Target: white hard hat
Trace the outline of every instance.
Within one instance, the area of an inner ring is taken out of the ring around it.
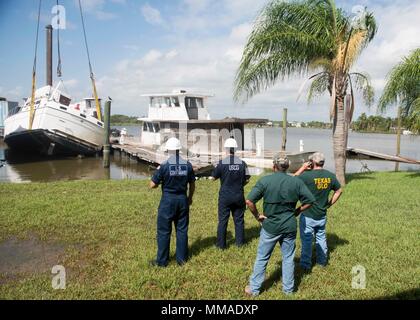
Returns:
[[[172,151],[179,150],[181,149],[181,145],[180,141],[176,138],[174,137],[172,137],[168,139],[166,143],[166,149]]]
[[[238,148],[238,146],[236,140],[232,138],[228,138],[225,142],[224,147],[227,148]]]

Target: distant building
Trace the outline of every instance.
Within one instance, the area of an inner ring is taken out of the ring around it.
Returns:
[[[302,123],[301,122],[293,121],[291,123],[290,121],[290,126],[293,127],[300,128],[302,127]]]
[[[8,101],[7,102],[6,98],[0,97],[0,137],[3,138],[4,134],[4,121],[8,116],[10,114],[18,107],[18,102]]]

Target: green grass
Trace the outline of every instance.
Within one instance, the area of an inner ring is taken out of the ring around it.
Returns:
[[[160,190],[148,190],[146,181],[126,181],[88,181],[18,184],[0,184],[0,242],[13,237],[24,239],[35,235],[45,243],[66,244],[65,256],[56,264],[64,264],[67,272],[67,289],[54,291],[51,287],[52,274],[48,272],[29,276],[24,274],[0,283],[0,298],[11,299],[105,299],[244,299],[243,290],[251,273],[258,243],[259,225],[247,210],[245,222],[247,245],[237,249],[233,244],[233,221],[229,221],[228,250],[220,251],[214,248],[217,220],[217,193],[220,183],[206,180],[197,182],[197,191],[190,215],[189,238],[191,258],[185,266],[179,268],[174,261],[174,235],[171,242],[172,262],[164,269],[150,267],[148,262],[155,257],[156,212],[160,197]],[[351,175],[340,202],[329,211],[327,227],[330,251],[330,262],[327,268],[314,267],[312,273],[303,275],[297,268],[296,273],[297,292],[290,299],[336,299],[419,298],[420,268],[419,236],[420,226],[420,173],[376,173]],[[264,291],[257,299],[287,299],[282,293],[279,269],[281,256],[277,248],[269,263]],[[364,290],[351,289],[352,267],[359,264],[366,268],[367,286]],[[297,239],[296,262],[300,256],[300,237]],[[255,185],[254,177],[246,191]]]

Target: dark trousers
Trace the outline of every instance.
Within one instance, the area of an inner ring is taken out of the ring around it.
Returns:
[[[172,229],[172,223],[174,223],[176,231],[176,259],[179,264],[182,264],[186,262],[188,258],[188,235],[189,213],[188,197],[184,196],[163,195],[158,209],[157,226],[157,243],[158,247],[156,263],[160,266],[165,266],[168,264],[170,247],[170,241]]]
[[[216,246],[223,249],[226,248],[226,234],[229,218],[231,213],[233,218],[235,227],[235,241],[237,246],[240,246],[244,244],[244,222],[245,202],[243,198],[236,200],[228,199],[219,197],[218,212],[218,217],[217,242]]]

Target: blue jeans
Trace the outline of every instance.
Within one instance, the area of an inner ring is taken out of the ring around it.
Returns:
[[[295,247],[296,233],[291,233],[276,235],[271,235],[262,228],[260,233],[260,237],[254,269],[253,273],[250,279],[250,287],[251,291],[254,295],[258,295],[264,280],[267,265],[276,244],[279,242],[282,254],[282,275],[283,291],[286,293],[292,293],[294,289],[294,263]]]
[[[320,220],[316,220],[305,216],[302,214],[300,217],[300,234],[302,246],[301,256],[300,263],[301,267],[305,269],[310,269],[312,264],[311,262],[312,256],[312,244],[313,238],[315,235],[316,243],[316,260],[317,264],[324,266],[327,264],[327,258],[328,254],[326,234],[326,217]]]

